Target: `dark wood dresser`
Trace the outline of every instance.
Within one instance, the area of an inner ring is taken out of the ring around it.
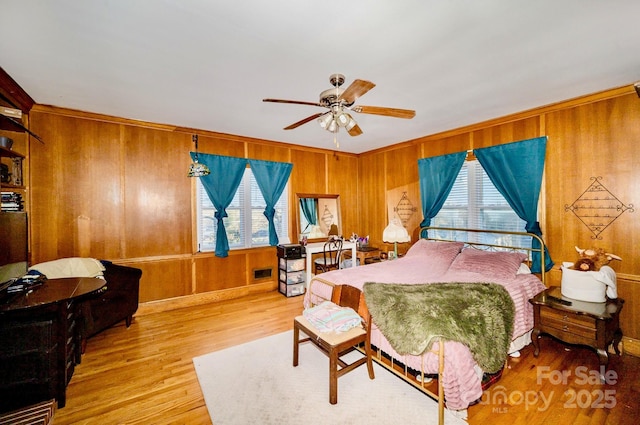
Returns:
[[[65,405],[66,388],[74,372],[74,366],[81,361],[81,344],[83,321],[81,302],[95,296],[106,289],[106,281],[95,278],[64,278],[47,280],[43,285],[34,288],[30,291],[9,296],[0,305],[0,412],[5,412],[50,399],[56,399],[59,408]]]

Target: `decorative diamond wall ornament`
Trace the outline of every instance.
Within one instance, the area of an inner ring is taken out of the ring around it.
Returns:
[[[322,213],[321,219],[325,225],[326,228],[329,229],[331,225],[334,221],[333,222],[334,217],[330,210],[329,210],[327,205],[325,205],[324,208],[323,215]]]
[[[407,191],[404,191],[401,198],[396,206],[394,210],[402,222],[403,226],[406,226],[408,221],[415,212],[416,212],[417,208],[413,206],[407,195]]]
[[[574,213],[579,220],[595,235],[591,238],[601,240],[600,234],[619,217],[626,211],[634,212],[633,204],[626,205],[608,190],[601,182],[602,177],[590,177],[593,181],[585,191],[570,205],[565,205],[565,211],[570,211]]]

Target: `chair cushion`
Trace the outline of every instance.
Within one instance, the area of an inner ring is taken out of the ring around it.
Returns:
[[[344,332],[321,332],[302,315],[296,317],[294,320],[299,323],[305,328],[313,332],[318,332],[314,335],[308,335],[311,336],[319,336],[330,345],[338,345],[344,342],[363,335],[367,333],[361,325]]]
[[[325,301],[318,305],[304,310],[302,315],[321,332],[331,332],[329,331],[343,332],[362,324],[362,317],[352,308],[340,306],[331,301]]]

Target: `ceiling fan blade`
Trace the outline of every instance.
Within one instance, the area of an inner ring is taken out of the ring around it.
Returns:
[[[323,111],[322,113],[318,113],[310,116],[288,126],[283,129],[285,130],[289,130],[294,129],[306,123],[318,118],[319,117],[325,113]]]
[[[348,133],[352,136],[357,136],[362,134],[363,133],[361,129],[357,123],[355,126],[348,130]]]
[[[366,93],[374,87],[376,87],[374,83],[364,80],[358,79],[353,81],[349,87],[342,93],[338,100],[344,100],[348,104],[353,104],[358,98]]]
[[[399,118],[410,119],[415,116],[415,111],[413,110],[383,107],[371,106],[358,105],[351,108],[354,112],[386,116]]]
[[[263,99],[263,102],[285,103],[290,104],[297,104],[315,106],[324,106],[316,102],[297,101],[291,100],[275,99],[269,98],[265,98],[267,99]]]

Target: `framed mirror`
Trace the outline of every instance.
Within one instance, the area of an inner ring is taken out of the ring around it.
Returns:
[[[299,240],[306,236],[308,241],[326,240],[331,235],[342,235],[342,226],[341,221],[339,195],[331,194],[314,194],[296,193],[298,213],[298,233]]]

